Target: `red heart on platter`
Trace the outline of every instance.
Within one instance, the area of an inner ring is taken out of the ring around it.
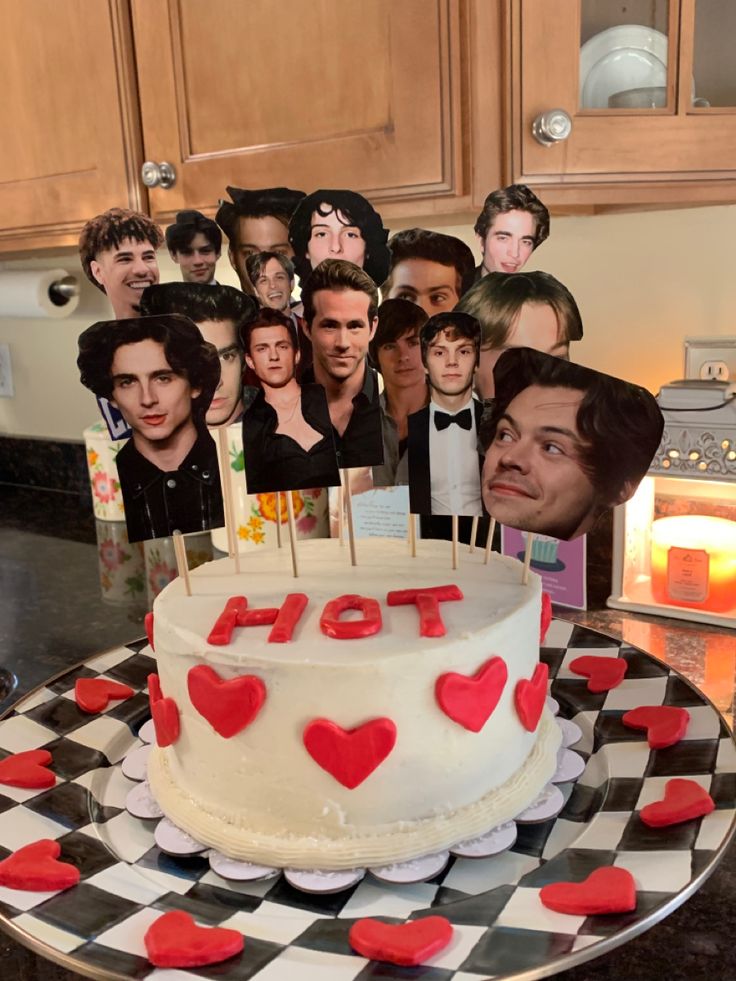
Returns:
[[[580,883],[562,882],[549,884],[542,887],[539,894],[542,904],[549,909],[557,912],[581,916],[627,912],[636,909],[636,886],[632,874],[625,868],[610,866],[597,869]]]
[[[630,728],[647,730],[647,738],[649,746],[654,749],[661,749],[674,745],[684,736],[690,717],[689,712],[684,708],[673,706],[657,705],[655,706],[640,706],[625,713],[622,717],[622,723]]]
[[[540,646],[544,644],[545,638],[552,619],[552,602],[550,592],[542,591],[542,600],[540,624]]]
[[[57,861],[62,849],[58,842],[50,839],[41,839],[19,849],[0,863],[0,885],[12,888],[30,891],[50,891],[67,889],[77,884],[80,879],[80,872],[77,867],[68,863]]]
[[[103,711],[108,705],[111,700],[121,700],[129,698],[135,693],[130,686],[104,678],[80,678],[75,682],[75,699],[78,706],[82,711],[89,713],[97,713]]]
[[[536,667],[531,680],[521,679],[516,685],[514,693],[514,700],[517,714],[524,728],[531,732],[535,731],[539,722],[546,701],[548,674],[548,666],[544,663],[539,663]]]
[[[396,727],[392,720],[385,718],[376,718],[350,730],[345,730],[335,723],[326,719],[315,719],[304,728],[303,741],[306,749],[315,762],[348,789],[353,789],[363,782],[387,757],[393,749],[396,739]]]
[[[154,639],[154,615],[152,611],[145,614],[144,621],[145,630],[149,645],[155,654]]]
[[[56,781],[55,774],[46,768],[53,760],[50,751],[39,749],[21,752],[10,756],[0,761],[0,783],[10,786],[32,789],[48,788],[54,786]]]
[[[189,671],[187,679],[189,695],[194,708],[210,723],[215,731],[225,738],[230,738],[252,723],[258,714],[266,698],[266,689],[262,679],[252,675],[238,676],[225,681],[208,665],[198,665]]]
[[[413,966],[421,964],[447,946],[452,938],[453,928],[449,921],[441,916],[434,915],[399,924],[388,924],[372,918],[360,919],[353,924],[349,932],[349,944],[359,954],[367,958],[384,961],[403,966]]]
[[[240,931],[221,927],[199,927],[189,913],[175,910],[165,913],[153,922],[144,935],[144,943],[149,961],[156,967],[184,968],[202,966],[220,962],[241,953],[244,947],[244,936]]]
[[[499,657],[493,657],[482,665],[480,669],[472,676],[451,672],[443,674],[436,680],[435,695],[438,703],[443,712],[452,720],[470,731],[479,732],[495,709],[506,683],[508,672],[505,662]]]
[[[709,814],[715,809],[715,804],[709,793],[696,781],[683,778],[674,778],[666,781],[664,798],[643,807],[639,813],[641,820],[650,827],[663,827],[683,822]]]
[[[629,664],[624,658],[594,655],[583,655],[570,662],[569,668],[574,673],[588,678],[588,691],[596,693],[607,691],[619,685],[625,676]]]

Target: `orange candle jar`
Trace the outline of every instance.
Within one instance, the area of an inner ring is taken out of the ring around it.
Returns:
[[[718,612],[736,611],[736,522],[724,518],[699,515],[684,515],[663,518],[653,521],[651,535],[651,586],[654,599],[659,603]]]

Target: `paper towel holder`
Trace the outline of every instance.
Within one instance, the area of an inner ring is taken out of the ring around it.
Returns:
[[[60,279],[52,282],[48,289],[48,295],[51,302],[58,307],[64,307],[72,300],[79,296],[79,285],[76,277],[72,275],[66,275]]]

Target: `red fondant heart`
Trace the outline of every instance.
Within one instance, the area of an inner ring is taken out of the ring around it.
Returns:
[[[119,700],[126,699],[135,694],[130,686],[104,678],[81,678],[75,682],[75,699],[78,706],[82,711],[89,713],[97,713],[103,711],[111,700]]]
[[[144,620],[144,624],[148,642],[155,654],[154,639],[154,615],[152,611],[145,614]]]
[[[623,868],[611,866],[597,869],[580,883],[562,882],[545,885],[540,890],[540,900],[544,906],[557,912],[583,916],[590,915],[628,912],[636,908],[636,887],[634,879],[630,872]]]
[[[552,604],[551,595],[545,591],[542,594],[542,600],[540,624],[540,646],[544,644],[545,638],[552,619]]]
[[[540,663],[536,667],[531,680],[521,679],[515,686],[514,697],[517,714],[524,728],[531,732],[535,731],[539,722],[546,701],[548,674],[548,666],[544,663]]]
[[[149,703],[156,733],[156,740],[159,747],[165,747],[173,744],[178,740],[180,733],[180,721],[178,707],[173,698],[163,696],[159,676],[151,673],[148,677]]]
[[[647,730],[647,738],[649,746],[654,749],[661,749],[674,745],[683,737],[686,731],[690,716],[686,709],[674,706],[656,705],[658,706],[640,706],[625,713],[622,717],[623,724],[631,728]]]
[[[493,657],[488,661],[471,677],[459,673],[449,672],[442,675],[436,680],[435,691],[436,699],[443,712],[456,723],[473,732],[479,732],[495,709],[506,683],[508,671],[505,662],[499,657]]]
[[[452,938],[453,928],[449,921],[441,916],[434,915],[400,924],[389,924],[370,918],[358,920],[352,926],[349,932],[349,943],[356,952],[367,958],[384,961],[403,966],[413,966],[421,964],[447,946]]]
[[[145,933],[144,942],[149,961],[157,967],[172,968],[197,967],[220,962],[241,953],[244,947],[244,937],[240,931],[221,927],[201,927],[197,925],[191,915],[183,911],[169,911],[154,921]]]
[[[266,698],[266,689],[262,679],[252,675],[237,676],[224,682],[211,667],[206,665],[198,665],[188,672],[188,689],[191,701],[196,710],[206,719],[219,734],[225,738],[230,738],[252,723],[260,710]]]
[[[15,787],[36,789],[54,787],[56,780],[55,775],[46,768],[52,761],[51,753],[46,750],[40,749],[26,751],[12,755],[0,761],[0,783]]]
[[[303,736],[304,745],[315,762],[348,789],[353,789],[363,782],[387,757],[393,749],[396,739],[396,726],[389,718],[376,718],[350,730],[345,730],[332,721],[324,719],[313,720],[305,728]]]
[[[0,885],[12,888],[30,891],[50,891],[67,889],[77,884],[80,879],[80,870],[69,863],[57,861],[61,851],[59,843],[50,839],[41,839],[19,849],[0,863]]]
[[[683,778],[673,778],[666,782],[664,799],[647,805],[639,812],[640,819],[650,827],[663,827],[683,822],[709,814],[714,810],[715,804],[709,793],[696,781]]]
[[[152,707],[154,703],[163,697],[158,674],[152,673],[148,675],[147,681],[149,696],[149,705]]]
[[[583,655],[570,662],[569,667],[571,672],[589,678],[587,687],[590,692],[598,693],[607,691],[619,685],[625,676],[629,663],[623,658],[592,655]]]

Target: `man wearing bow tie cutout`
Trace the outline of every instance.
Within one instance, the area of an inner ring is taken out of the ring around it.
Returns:
[[[481,329],[477,320],[465,313],[448,312],[432,316],[422,328],[420,335],[422,355],[431,397],[429,405],[408,417],[408,453],[411,512],[420,514],[480,516],[483,512],[480,480],[481,460],[478,450],[478,427],[483,406],[472,394],[473,380],[479,362]]]

